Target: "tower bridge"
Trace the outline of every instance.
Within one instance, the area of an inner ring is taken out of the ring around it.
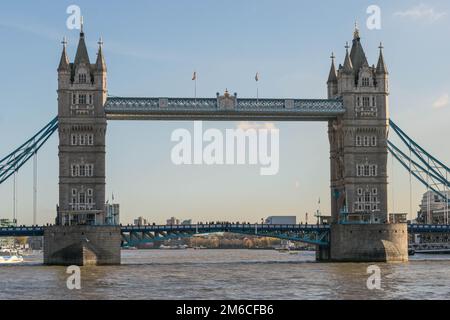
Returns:
[[[344,62],[336,67],[333,54],[327,84],[327,99],[250,99],[226,92],[211,98],[113,97],[107,95],[107,68],[100,40],[95,63],[91,63],[85,41],[85,34],[82,28],[74,61],[70,62],[65,41],[58,69],[58,116],[27,142],[0,161],[0,184],[17,172],[42,146],[57,129],[59,140],[59,202],[55,227],[0,228],[0,235],[44,235],[44,260],[46,264],[120,264],[120,244],[160,240],[172,237],[187,237],[206,232],[231,232],[275,237],[311,243],[317,246],[317,259],[323,261],[404,261],[408,260],[407,233],[417,227],[388,222],[388,196],[387,156],[389,151],[424,185],[439,192],[450,186],[447,176],[449,168],[425,151],[389,119],[389,74],[385,63],[381,44],[377,65],[369,65],[361,41],[359,30],[355,29],[351,49],[347,44]],[[114,120],[211,120],[230,121],[235,120],[274,121],[327,121],[330,146],[330,168],[331,226],[210,225],[176,226],[122,227],[108,224],[105,213],[106,157],[106,138],[107,122]],[[410,157],[387,139],[390,126],[410,152]],[[362,222],[361,217],[371,216],[370,221]],[[426,177],[431,177],[432,184]]]

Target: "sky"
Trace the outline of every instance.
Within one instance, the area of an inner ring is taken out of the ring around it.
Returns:
[[[239,97],[256,97],[255,73],[260,72],[259,96],[266,98],[326,98],[326,82],[329,70],[331,51],[335,53],[338,63],[343,63],[346,41],[351,41],[355,21],[359,22],[362,41],[370,64],[377,64],[379,42],[383,41],[385,58],[390,74],[390,117],[405,131],[444,163],[450,163],[450,150],[446,145],[449,129],[450,103],[450,40],[450,1],[331,1],[261,0],[195,1],[167,0],[137,1],[19,1],[2,3],[0,9],[1,65],[0,90],[0,158],[12,151],[57,115],[57,68],[61,53],[61,39],[67,35],[69,58],[74,58],[79,31],[66,28],[68,5],[77,5],[81,8],[90,58],[94,61],[98,38],[103,37],[108,73],[108,94],[118,96],[193,97],[192,72],[198,72],[197,96],[215,97],[216,92],[237,92]],[[107,137],[107,197],[115,196],[115,201],[121,205],[121,223],[129,223],[140,215],[152,222],[163,223],[171,216],[198,221],[229,220],[254,222],[271,215],[295,215],[304,222],[306,211],[311,215],[319,208],[325,214],[330,212],[329,169],[329,148],[326,122],[277,122],[271,124],[280,130],[280,170],[276,176],[260,176],[258,166],[176,166],[170,161],[172,131],[178,128],[193,129],[193,122],[119,122],[109,121]],[[57,135],[54,135],[38,154],[38,224],[54,222],[58,198],[58,178]],[[389,204],[391,212],[416,212],[424,187],[414,181],[410,198],[409,175],[397,164],[389,161]],[[32,224],[32,164],[28,163],[17,175],[19,224]],[[13,184],[11,179],[0,186],[0,218],[12,218]],[[381,8],[381,30],[370,30],[366,27],[367,7],[375,4]],[[236,122],[204,123],[205,128],[233,129],[241,124]]]

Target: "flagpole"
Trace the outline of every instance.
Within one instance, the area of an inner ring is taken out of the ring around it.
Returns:
[[[258,86],[259,78],[259,72],[257,72],[255,76],[256,86],[256,95],[257,105],[259,105],[259,84]]]
[[[197,104],[197,73],[198,72],[194,71],[192,80],[194,81],[194,96],[195,104]]]

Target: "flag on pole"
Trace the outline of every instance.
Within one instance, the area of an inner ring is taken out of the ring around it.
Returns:
[[[257,72],[255,76],[255,81],[258,82],[259,80],[259,72]]]
[[[193,81],[197,80],[197,73],[194,71],[192,78],[192,82]]]

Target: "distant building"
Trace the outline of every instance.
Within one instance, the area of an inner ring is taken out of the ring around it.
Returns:
[[[11,248],[15,246],[15,238],[11,237],[7,237],[3,238],[0,238],[0,249],[3,248]]]
[[[119,225],[120,223],[120,205],[118,204],[112,204],[106,203],[105,208],[105,223],[108,225]]]
[[[433,191],[429,191],[424,193],[422,200],[420,204],[420,209],[418,213],[417,222],[421,223],[432,224],[445,224],[447,220],[447,215],[449,215],[450,207],[448,204],[446,206],[446,200],[439,196]],[[447,194],[450,200],[450,190]]]
[[[180,224],[185,225],[192,225],[192,219],[188,219],[186,220],[185,220]]]
[[[265,223],[268,224],[294,224],[298,223],[296,221],[297,217],[295,216],[269,216],[268,218],[267,216]]]
[[[392,223],[407,223],[407,214],[405,213],[390,213],[389,216],[389,222]]]
[[[138,217],[138,218],[134,220],[134,225],[139,226],[141,226],[148,225],[148,221],[142,217]]]
[[[180,224],[180,220],[174,217],[172,217],[166,221],[166,224],[169,225],[178,225]]]
[[[17,224],[13,221],[8,219],[0,219],[0,227],[7,227],[14,226]]]

